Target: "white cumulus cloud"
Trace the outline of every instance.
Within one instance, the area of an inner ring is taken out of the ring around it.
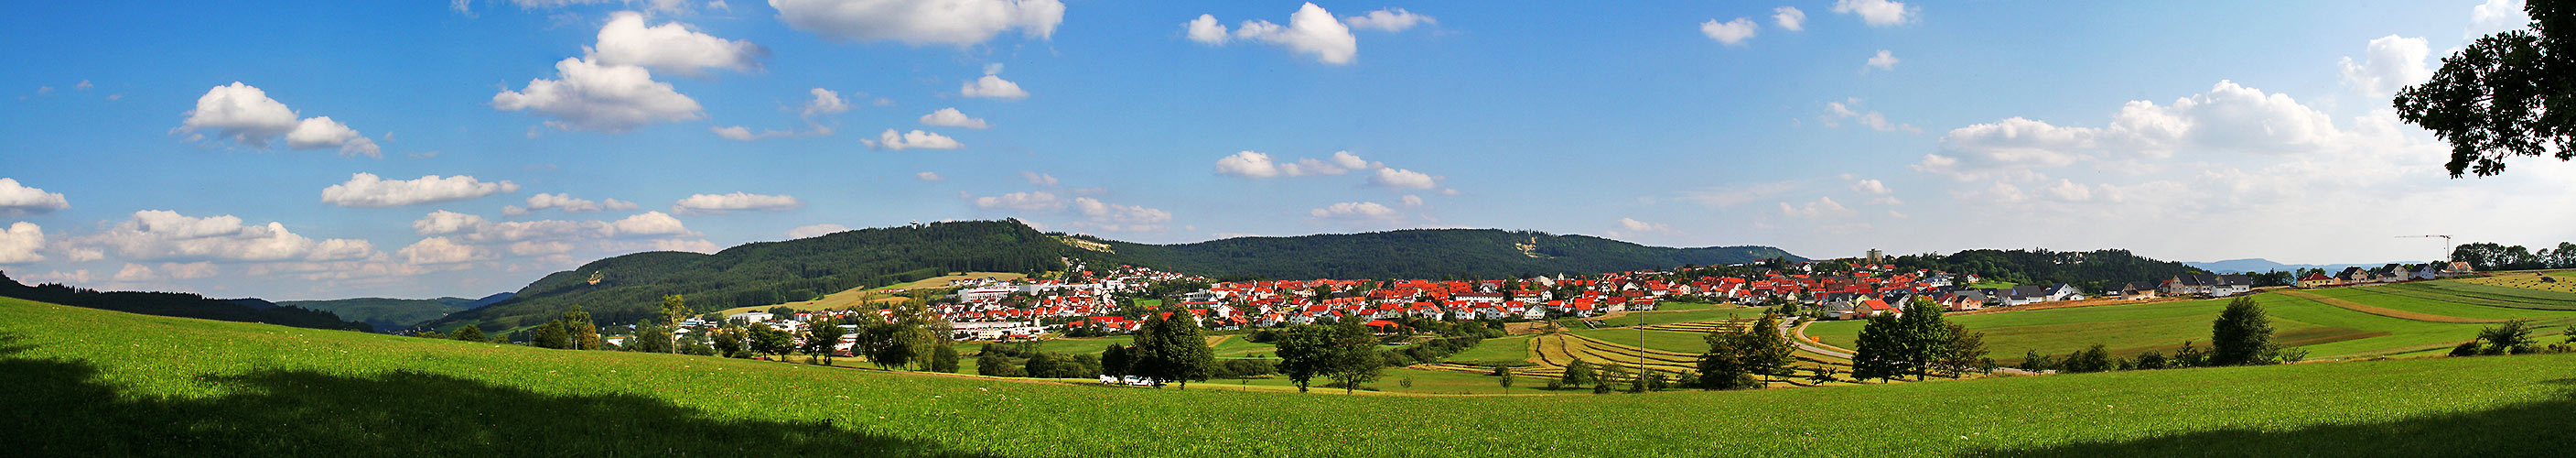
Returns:
[[[1352,29],[1377,30],[1389,32],[1400,32],[1422,24],[1437,24],[1436,19],[1430,16],[1412,13],[1402,8],[1390,8],[1372,11],[1363,15],[1346,17],[1342,21]]]
[[[1828,197],[1821,197],[1816,201],[1800,205],[1793,205],[1784,202],[1777,205],[1783,214],[1788,216],[1814,219],[1829,218],[1839,218],[1852,216],[1855,212]]]
[[[2422,82],[2430,78],[2435,70],[2425,64],[2430,51],[2426,40],[2422,38],[2405,38],[2393,34],[2371,40],[2368,44],[2365,60],[2357,62],[2350,57],[2343,58],[2339,63],[2344,83],[2361,94],[2374,97],[2387,97],[2404,87]]]
[[[801,239],[841,232],[850,230],[846,226],[828,223],[802,226],[788,230],[785,235],[791,239]]]
[[[1397,210],[1375,202],[1341,202],[1308,211],[1310,216],[1321,219],[1351,221],[1389,221],[1400,219],[1401,215]]]
[[[972,98],[989,98],[1011,100],[1022,99],[1028,97],[1029,93],[1025,91],[1017,84],[994,75],[988,74],[978,79],[964,83],[960,90],[962,96]]]
[[[942,109],[922,116],[918,121],[925,125],[968,128],[973,129],[985,129],[991,127],[985,120],[968,116],[955,108],[951,107]]]
[[[1783,6],[1774,9],[1774,16],[1775,24],[1784,29],[1791,31],[1802,31],[1807,15],[1801,10],[1795,7]]]
[[[1065,202],[1054,194],[1042,191],[1033,192],[1015,192],[994,196],[978,197],[973,199],[973,204],[979,208],[992,209],[1005,209],[1031,211],[1055,210],[1063,208]]]
[[[272,222],[262,225],[245,225],[240,218],[229,215],[198,218],[164,210],[137,211],[127,220],[99,233],[73,240],[76,245],[102,247],[128,261],[165,260],[277,261],[296,260],[325,261],[360,259],[375,254],[372,244],[364,240],[348,239],[315,240],[289,232],[283,224]]]
[[[68,202],[63,194],[47,192],[41,189],[26,186],[12,178],[0,178],[0,215],[17,215],[49,212],[69,208]]]
[[[1381,168],[1368,180],[1373,184],[1390,188],[1405,189],[1429,189],[1437,187],[1435,178],[1427,174],[1404,169],[1388,168]]]
[[[1892,55],[1891,51],[1887,50],[1879,50],[1876,54],[1867,59],[1864,70],[1872,69],[1883,70],[1892,70],[1894,66],[1901,61]]]
[[[1347,25],[1323,8],[1312,3],[1306,3],[1290,16],[1289,24],[1284,26],[1264,20],[1243,21],[1231,34],[1232,39],[1268,43],[1284,47],[1294,53],[1312,56],[1321,63],[1333,65],[1345,65],[1355,62],[1357,50],[1356,38],[1351,32],[1351,26]],[[1213,16],[1204,15],[1185,25],[1192,40],[1211,45],[1220,45],[1228,41],[1219,35],[1225,32],[1224,26],[1217,24]]]
[[[381,158],[380,148],[375,143],[344,124],[324,116],[298,120],[298,114],[281,102],[268,97],[264,90],[238,82],[223,86],[216,86],[200,97],[176,132],[189,132],[210,129],[238,144],[255,148],[264,148],[278,136],[286,136],[289,149],[307,150],[337,147],[342,155],[363,155]],[[202,138],[201,133],[190,140]]]
[[[1873,26],[1889,26],[1902,24],[1915,20],[1920,15],[1920,8],[1911,6],[1901,2],[1886,0],[1837,0],[1832,10],[1837,13],[1853,14],[1859,17],[1867,24]]]
[[[611,13],[611,20],[598,32],[596,45],[585,49],[591,58],[604,65],[632,65],[685,76],[701,76],[706,69],[717,68],[747,71],[759,68],[759,59],[767,55],[767,50],[747,41],[729,40],[698,32],[687,24],[672,22],[648,27],[643,14],[631,10]]]
[[[726,194],[697,194],[679,200],[672,205],[672,212],[685,215],[708,214],[721,214],[732,211],[776,211],[802,208],[802,202],[794,197],[785,195],[761,195],[742,192],[734,192]]]
[[[944,177],[934,172],[925,171],[923,172],[919,172],[915,174],[918,179],[925,181],[943,181]]]
[[[980,44],[1005,31],[1015,30],[1024,36],[1047,38],[1062,21],[1066,5],[1056,0],[770,0],[769,5],[778,11],[778,18],[792,28],[836,40],[869,41],[898,41],[909,45],[940,44],[967,46]]]
[[[1739,46],[1757,34],[1758,24],[1747,18],[1738,18],[1725,22],[1720,22],[1714,19],[1703,22],[1700,26],[1700,31],[1709,38],[1731,46]]]
[[[492,258],[492,253],[488,250],[480,247],[458,243],[446,237],[429,237],[397,251],[395,256],[399,256],[406,262],[413,264],[443,264],[481,260]]]
[[[23,263],[41,261],[47,258],[38,253],[46,247],[46,238],[41,228],[36,224],[25,222],[14,222],[0,232],[0,264]]]
[[[943,135],[917,130],[899,134],[896,130],[888,129],[881,134],[879,139],[861,141],[874,148],[893,150],[916,149],[963,149],[962,143]]]
[[[557,129],[620,133],[651,123],[700,119],[701,106],[696,101],[675,91],[670,84],[653,80],[649,70],[642,67],[622,65],[604,65],[587,58],[568,58],[556,63],[557,79],[533,79],[521,90],[504,90],[493,97],[491,105],[501,111],[529,111],[552,119],[545,123]]]
[[[461,175],[449,177],[430,175],[411,180],[384,180],[371,173],[355,173],[349,181],[328,187],[321,192],[323,202],[349,207],[384,207],[414,205],[476,198],[498,193],[515,192],[520,187],[509,181],[483,182],[474,177]]]

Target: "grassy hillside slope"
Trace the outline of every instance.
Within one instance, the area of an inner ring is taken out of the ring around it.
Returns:
[[[2459,321],[2529,318],[2546,327],[2539,334],[2554,337],[2565,324],[2576,324],[2576,312],[2495,307],[2456,302],[2459,298],[2435,299],[2383,294],[2412,284],[2317,290],[2306,294],[2427,316],[2453,318],[2444,322],[2401,318],[2351,309],[2289,294],[2267,293],[2253,296],[2270,314],[2277,341],[2309,350],[2309,359],[2333,359],[2436,353],[2475,337],[2477,330],[2494,324]],[[2205,349],[2209,341],[2211,323],[2230,299],[2206,300],[2031,310],[1949,316],[1950,320],[1985,334],[1986,345],[1996,359],[2010,363],[2018,362],[2027,349],[2053,357],[2101,343],[2116,356],[2125,357],[2152,350],[2171,355],[2186,339]],[[1851,349],[1863,321],[1832,321],[1809,326],[1806,332],[1829,344]]]
[[[0,412],[0,439],[17,456],[740,456],[744,455],[869,456],[1833,456],[1973,454],[2007,456],[2555,456],[2576,443],[2568,412],[2576,410],[2576,355],[2434,359],[2138,372],[1746,392],[1504,397],[1351,396],[1215,390],[1127,389],[904,374],[674,355],[577,352],[125,314],[0,299],[0,387],[22,395]]]

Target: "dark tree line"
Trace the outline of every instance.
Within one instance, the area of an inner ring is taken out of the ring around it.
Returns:
[[[316,329],[374,331],[373,327],[367,324],[343,320],[334,313],[289,306],[281,306],[258,299],[215,299],[192,293],[146,292],[106,292],[57,284],[23,285],[0,272],[0,296],[71,306],[149,315],[240,322],[262,323]]]
[[[1955,273],[1974,274],[1986,280],[2045,285],[2065,283],[2090,291],[2103,291],[2127,282],[2160,280],[2184,274],[2205,274],[2209,272],[2177,262],[2139,257],[2126,250],[2111,249],[2079,252],[2060,252],[2042,249],[2028,250],[2004,250],[1981,249],[1961,251],[1944,256],[1932,254],[1898,256],[1887,262],[1901,269],[1929,269]]]
[[[2476,270],[2485,271],[2576,268],[2576,242],[2562,242],[2553,248],[2545,246],[2536,250],[2517,245],[2507,246],[2490,242],[2462,244],[2454,248],[2450,260],[2469,263]]]

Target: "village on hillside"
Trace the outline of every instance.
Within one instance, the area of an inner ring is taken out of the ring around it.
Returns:
[[[2238,296],[2256,291],[2254,276],[2234,274],[2189,274],[2127,282],[2095,292],[2067,284],[1996,285],[1976,275],[1921,269],[1899,269],[1874,251],[1869,256],[1825,261],[1760,263],[1499,280],[1345,279],[1217,281],[1204,277],[1124,265],[1097,271],[1067,258],[1068,273],[1054,278],[973,277],[951,280],[928,310],[945,321],[950,338],[961,341],[1008,341],[1121,334],[1137,331],[1145,314],[1185,313],[1200,326],[1221,331],[1365,319],[1373,327],[1392,327],[1398,319],[1510,322],[1593,317],[1622,312],[1652,311],[1667,301],[1759,307],[1794,304],[1804,317],[1819,320],[1844,320],[1903,313],[1905,305],[1923,299],[1950,311],[1970,311],[2092,299],[2128,301]],[[2353,267],[2331,275],[2305,271],[2288,287],[2315,288],[2449,278],[2471,272],[2466,262]],[[858,323],[862,320],[888,320],[893,310],[844,310],[742,312],[717,319],[693,318],[681,323],[680,334],[735,323],[758,323],[800,334],[814,322]],[[855,342],[843,341],[837,349],[847,353]]]

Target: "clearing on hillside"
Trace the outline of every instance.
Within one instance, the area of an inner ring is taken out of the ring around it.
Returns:
[[[842,309],[860,306],[864,304],[872,305],[902,299],[905,295],[892,291],[924,289],[944,290],[953,288],[947,285],[952,281],[979,278],[988,278],[998,280],[1015,280],[1026,278],[1026,274],[997,272],[970,272],[960,274],[935,277],[911,282],[875,288],[854,288],[830,294],[817,300],[732,308],[717,312],[726,315],[756,311],[763,311],[782,306],[801,311]]]

